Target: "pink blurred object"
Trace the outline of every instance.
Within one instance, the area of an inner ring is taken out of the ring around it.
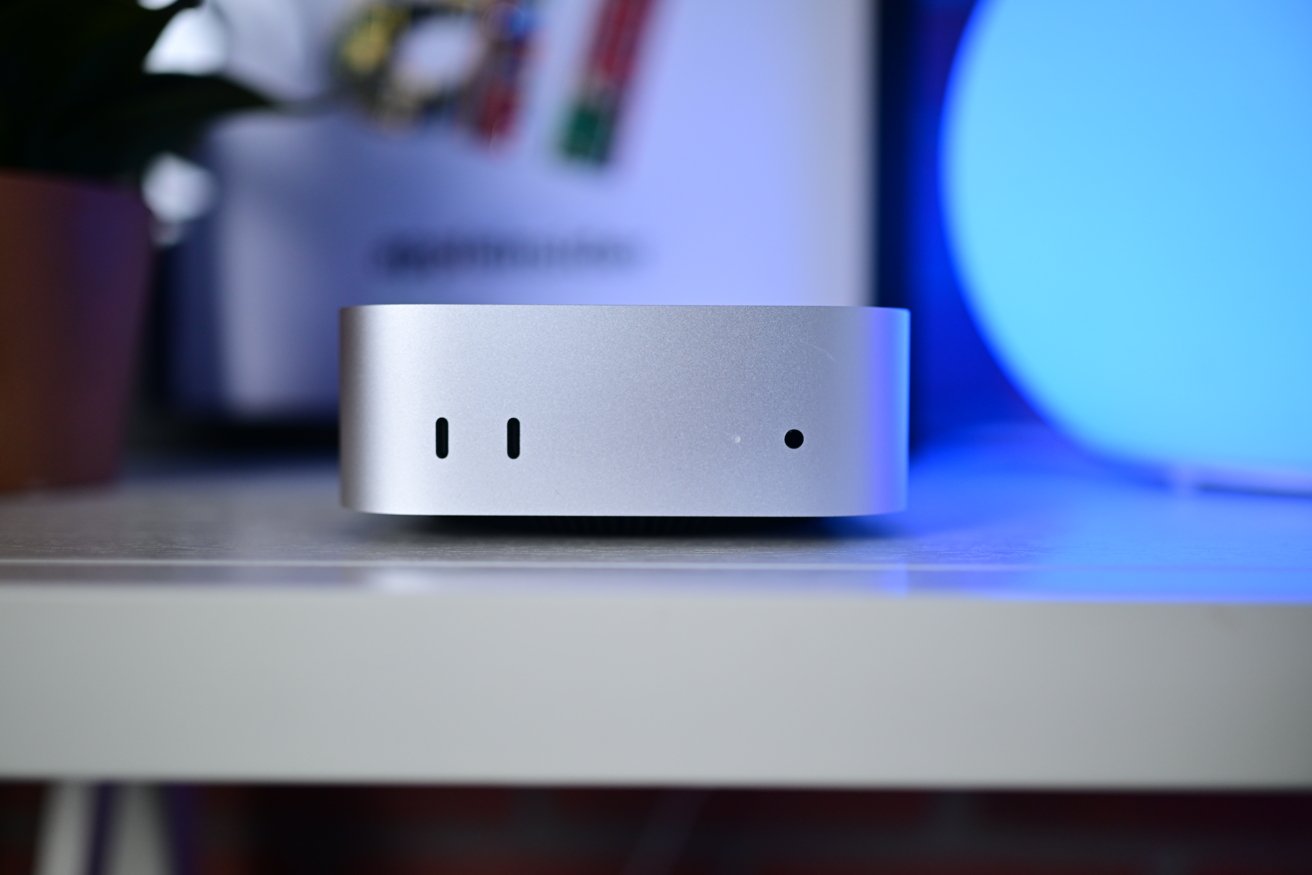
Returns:
[[[0,491],[111,480],[117,471],[148,282],[150,260],[149,213],[139,197],[129,189],[31,174],[0,173]]]

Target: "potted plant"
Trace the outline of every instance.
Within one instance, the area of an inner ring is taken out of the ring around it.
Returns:
[[[225,113],[268,105],[263,96],[221,77],[146,72],[145,59],[168,23],[198,0],[181,0],[154,10],[141,7],[136,0],[4,0],[0,5],[0,490],[109,480],[117,469],[149,276],[151,217],[137,192],[146,165],[161,153],[182,151],[207,123]]]

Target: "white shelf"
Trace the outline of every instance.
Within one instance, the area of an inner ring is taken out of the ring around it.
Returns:
[[[138,471],[115,489],[10,497],[0,501],[0,778],[688,784],[872,786],[1312,787],[1312,501],[1270,496],[1170,492],[1087,463],[1040,434],[1018,434],[922,455],[913,471],[910,512],[857,522],[635,536],[534,532],[355,515],[337,508],[335,471],[328,465],[166,467]]]

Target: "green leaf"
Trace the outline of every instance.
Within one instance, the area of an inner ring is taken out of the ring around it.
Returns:
[[[13,98],[24,103],[21,117],[34,128],[55,127],[124,87],[129,87],[142,75],[145,59],[166,26],[181,12],[196,6],[196,0],[181,0],[158,10],[144,9],[133,0],[100,0],[89,5],[85,0],[56,0],[33,11],[29,2],[20,4],[27,9],[20,22],[0,22],[1,32],[11,35],[12,44],[0,46],[12,65],[24,70],[23,82]]]
[[[236,112],[270,107],[268,98],[240,84],[221,77],[174,74],[142,75],[132,89],[100,103],[74,126],[65,130],[45,146],[48,160],[77,174],[100,176],[139,176],[151,159],[164,152],[186,152],[206,125],[219,117]]]
[[[143,62],[167,26],[181,12],[199,6],[199,0],[179,0],[159,9],[144,9],[134,0],[0,0],[0,165],[105,178],[135,177],[158,152],[183,150],[207,123],[229,112],[270,106],[269,100],[249,89],[220,77],[146,74]]]

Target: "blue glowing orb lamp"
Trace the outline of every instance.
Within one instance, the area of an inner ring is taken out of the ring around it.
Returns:
[[[1186,483],[1312,491],[1312,3],[1305,0],[1100,0],[1096,2],[982,0],[966,29],[949,85],[943,129],[941,181],[950,247],[972,310],[995,355],[1036,408],[1062,430],[1105,455],[1155,466]]]

